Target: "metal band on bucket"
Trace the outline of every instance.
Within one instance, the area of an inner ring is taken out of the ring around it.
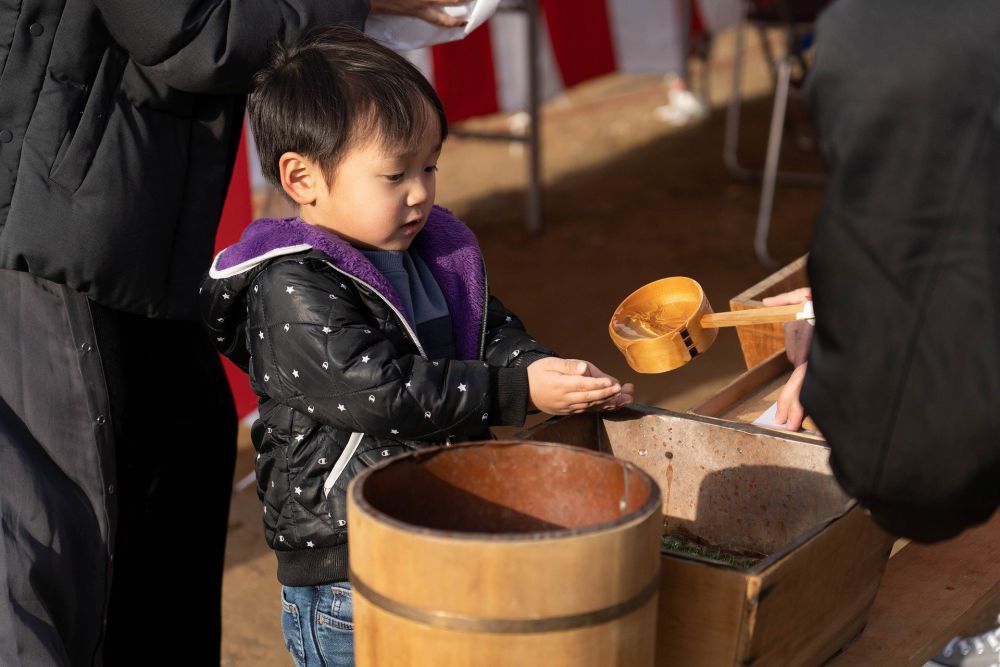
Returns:
[[[460,631],[505,634],[524,634],[560,631],[598,625],[623,617],[642,607],[658,590],[660,577],[659,572],[646,586],[633,596],[617,604],[605,608],[578,614],[536,619],[490,619],[443,611],[427,610],[393,600],[374,591],[351,570],[350,575],[351,588],[377,607],[392,614],[426,625],[437,628]]]

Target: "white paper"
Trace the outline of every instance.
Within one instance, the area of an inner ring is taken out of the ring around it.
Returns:
[[[790,431],[785,424],[778,424],[774,422],[778,405],[776,401],[763,413],[755,420],[751,423],[755,425],[779,430]],[[807,429],[800,428],[798,432],[801,432],[813,434],[814,432]]]
[[[459,5],[441,7],[441,11],[453,16],[467,21],[466,26],[451,28],[442,27],[411,16],[376,14],[370,15],[366,23],[365,32],[375,40],[392,49],[406,51],[462,39],[489,19],[495,12],[500,0],[472,0]]]

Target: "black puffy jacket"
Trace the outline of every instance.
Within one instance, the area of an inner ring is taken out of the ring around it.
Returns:
[[[368,0],[167,0],[22,0],[0,3],[0,268],[20,270],[68,286],[109,307],[155,317],[197,319],[196,287],[205,265],[210,261],[215,234],[239,140],[245,96],[252,74],[266,63],[269,41],[292,42],[311,26],[342,22],[362,28],[368,9]]]
[[[347,579],[346,522],[346,486],[362,469],[394,454],[455,440],[489,438],[489,426],[523,424],[528,396],[526,365],[552,352],[529,337],[518,320],[488,293],[482,257],[471,230],[438,207],[412,246],[428,264],[448,303],[458,359],[427,359],[390,284],[361,253],[325,229],[296,220],[259,220],[248,227],[240,242],[219,254],[202,289],[203,314],[219,349],[249,373],[252,386],[260,398],[259,417],[251,432],[257,455],[256,470],[267,541],[278,555],[278,580],[287,585],[310,585]]]

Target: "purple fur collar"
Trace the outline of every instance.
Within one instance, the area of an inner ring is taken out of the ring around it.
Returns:
[[[424,228],[415,239],[412,247],[428,265],[445,297],[452,319],[456,350],[460,359],[477,359],[479,355],[479,340],[486,296],[486,287],[481,252],[472,231],[443,207],[434,206]],[[215,278],[223,278],[244,272],[274,257],[301,252],[311,249],[318,250],[327,256],[336,267],[373,287],[401,313],[405,312],[400,298],[389,282],[362,253],[328,229],[308,224],[298,218],[256,220],[245,229],[239,241],[218,253],[210,273]]]

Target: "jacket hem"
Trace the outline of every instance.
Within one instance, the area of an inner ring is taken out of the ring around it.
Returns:
[[[278,562],[277,577],[280,583],[286,586],[313,586],[327,583],[347,580],[349,575],[347,543],[330,547],[290,551],[275,551]]]

